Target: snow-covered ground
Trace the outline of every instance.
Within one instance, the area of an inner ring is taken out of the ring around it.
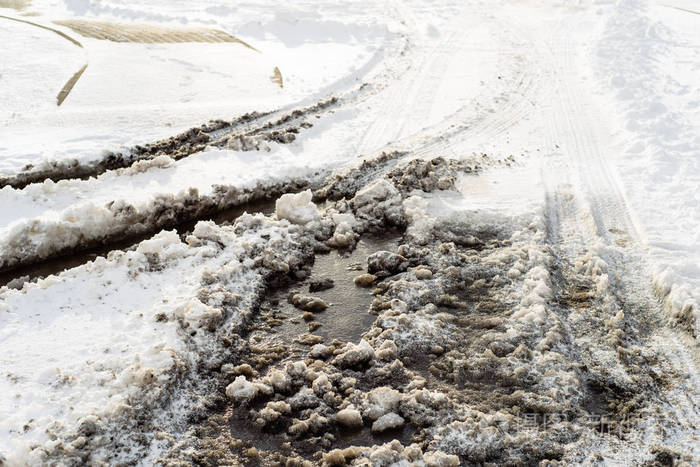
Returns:
[[[601,39],[593,51],[592,63],[599,83],[600,97],[606,101],[609,115],[613,115],[611,133],[613,137],[611,162],[624,192],[641,240],[647,246],[655,267],[655,280],[661,294],[668,294],[669,305],[677,310],[700,303],[700,159],[700,36],[696,3],[687,1],[648,3],[636,1],[622,2],[606,21]]]
[[[337,7],[332,3],[270,5],[263,1],[242,6],[201,2],[149,2],[147,7],[137,2],[36,1],[20,12],[0,6],[1,15],[55,29],[80,43],[81,47],[52,31],[32,25],[3,18],[0,28],[5,43],[1,58],[3,65],[0,119],[0,175],[12,175],[30,164],[37,168],[48,161],[71,160],[88,161],[100,158],[102,153],[167,137],[212,119],[228,118],[251,111],[266,111],[317,98],[356,83],[373,66],[380,62],[388,42],[396,38],[397,21],[387,15],[390,5],[347,5],[337,21]],[[85,37],[67,27],[53,23],[69,19],[172,28],[173,43],[148,43],[116,42]],[[175,34],[188,28],[206,28],[225,32],[248,43],[254,50],[239,43],[180,43]],[[57,107],[57,96],[64,85],[84,65],[88,65],[63,103]],[[283,87],[272,79],[276,67],[280,71]]]
[[[544,366],[557,338],[539,327],[562,326],[559,352],[583,351],[586,365],[609,369],[604,380],[628,391],[637,376],[624,355],[643,355],[649,365],[680,375],[641,411],[659,410],[677,417],[678,425],[644,429],[626,440],[590,439],[567,445],[564,460],[580,463],[632,463],[649,459],[656,443],[676,442],[680,455],[698,461],[698,408],[697,343],[700,333],[700,7],[692,0],[606,0],[306,2],[293,3],[99,0],[37,0],[0,4],[0,181],[37,171],[45,181],[0,188],[0,270],[151,232],[256,198],[309,186],[322,198],[355,200],[318,211],[304,196],[285,198],[275,217],[246,216],[233,227],[201,222],[187,239],[165,230],[135,247],[13,290],[0,287],[0,465],[37,464],[52,456],[77,459],[90,447],[96,459],[109,457],[109,436],[124,430],[133,435],[120,461],[148,454],[147,464],[166,451],[162,436],[185,432],[186,409],[168,421],[169,411],[187,406],[182,400],[214,383],[196,372],[221,366],[232,340],[255,316],[269,277],[308,262],[323,235],[330,246],[354,244],[355,236],[384,222],[406,229],[405,241],[433,245],[436,226],[464,224],[475,232],[496,228],[515,245],[485,253],[484,265],[509,264],[497,286],[507,287],[511,335],[532,328]],[[417,291],[395,292],[409,304],[402,322],[388,311],[383,318],[397,336],[428,340],[439,320],[411,305]],[[466,417],[434,430],[432,447],[470,459],[473,445],[486,441],[470,431]],[[65,20],[133,27],[143,31],[142,43],[87,38]],[[588,316],[575,307],[564,319],[554,294],[573,294],[567,281],[590,284],[601,314]],[[563,401],[579,408],[580,384],[569,379],[577,357],[571,352],[551,367],[569,393]],[[207,131],[200,151],[176,136],[217,118],[231,123]],[[420,175],[434,185],[414,181],[411,163],[437,157],[452,161]],[[242,41],[214,42],[182,39],[196,29],[225,33]],[[113,152],[136,155],[116,170],[105,163]],[[150,153],[133,150],[167,138],[164,151]],[[598,451],[600,458],[572,455],[581,446]],[[73,178],[68,169],[83,166],[91,177]],[[271,112],[238,124],[235,119],[249,112]],[[129,421],[135,410],[144,413],[136,424]],[[407,174],[404,179],[390,171],[395,165]],[[310,229],[288,223],[312,221]],[[284,206],[291,198],[302,205]]]

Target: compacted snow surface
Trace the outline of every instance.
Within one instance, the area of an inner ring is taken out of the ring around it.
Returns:
[[[95,0],[0,2],[0,419],[0,466],[109,464],[414,465],[442,466],[483,464],[694,465],[700,462],[699,356],[700,297],[700,7],[690,0],[611,0],[303,2],[299,3]],[[357,317],[351,303],[329,299],[334,289],[372,304]],[[83,264],[66,270],[59,258],[98,250]],[[347,342],[322,316],[343,314]],[[223,223],[217,215],[243,205],[251,212]]]

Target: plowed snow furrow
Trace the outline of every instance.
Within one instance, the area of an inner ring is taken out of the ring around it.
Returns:
[[[290,142],[294,137],[286,139],[280,136],[291,131],[295,134],[301,128],[299,124],[314,115],[319,115],[336,104],[338,100],[332,96],[318,101],[315,105],[293,108],[287,111],[260,113],[255,112],[243,115],[229,122],[218,120],[186,131],[171,138],[137,146],[126,151],[117,153],[109,152],[101,159],[88,164],[77,164],[71,161],[53,163],[48,169],[34,170],[7,177],[0,177],[0,188],[7,186],[20,189],[30,184],[50,180],[56,182],[67,179],[93,177],[118,169],[128,167],[139,161],[147,160],[160,156],[167,156],[177,160],[202,151],[209,145],[226,146],[227,140],[234,132],[238,137],[257,138],[260,142],[273,140],[280,143]],[[256,149],[261,144],[249,144],[242,149]],[[66,94],[63,90],[58,98],[61,103]]]

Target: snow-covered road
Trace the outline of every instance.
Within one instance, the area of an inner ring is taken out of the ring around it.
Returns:
[[[255,1],[244,3],[38,0],[0,4],[0,191],[0,270],[19,268],[68,254],[154,234],[134,247],[45,278],[25,277],[22,268],[0,295],[0,466],[56,462],[200,462],[219,458],[235,464],[256,457],[263,463],[288,459],[382,465],[409,459],[426,465],[558,461],[579,464],[638,465],[648,461],[700,462],[698,382],[700,311],[700,10],[691,0],[600,0],[312,2],[276,5]],[[362,332],[363,342],[325,342],[301,351],[266,328],[267,296],[287,278],[306,282],[314,255],[352,247],[364,234],[397,235],[404,244],[397,250],[407,265],[371,271],[377,321]],[[245,216],[229,227],[205,221],[181,235],[163,230],[210,217],[237,205],[311,188],[316,205],[304,194],[278,201],[276,216]],[[342,431],[326,439],[316,435],[357,412],[361,425],[401,427],[401,450],[375,434],[357,443],[367,448],[351,453]],[[236,432],[240,404],[272,441],[258,445]],[[618,436],[578,427],[579,418],[603,413],[626,432]],[[270,348],[285,347],[277,356],[253,357],[256,332]],[[304,414],[304,390],[322,399],[317,419]],[[546,427],[547,414],[565,415],[568,425]],[[536,426],[518,430],[534,413]],[[432,355],[425,364],[415,350]],[[252,403],[268,397],[266,409]]]

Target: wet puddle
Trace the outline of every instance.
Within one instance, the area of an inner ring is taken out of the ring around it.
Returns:
[[[416,427],[409,423],[399,428],[387,430],[379,433],[372,432],[370,427],[366,426],[358,430],[340,430],[335,447],[341,449],[352,446],[370,446],[378,444],[382,444],[390,442],[396,439],[400,441],[405,446],[411,444],[414,435],[417,431]]]
[[[317,255],[309,277],[303,281],[272,291],[263,307],[276,316],[286,319],[279,320],[274,328],[276,338],[280,338],[287,344],[292,344],[295,339],[307,333],[322,337],[326,343],[337,339],[344,342],[358,342],[363,334],[371,327],[377,317],[367,312],[373,300],[372,289],[355,286],[353,279],[366,271],[366,257],[380,250],[397,251],[402,235],[398,232],[391,232],[379,237],[366,236],[361,239],[354,251],[344,255],[336,251],[324,254]],[[313,314],[313,320],[307,321],[303,319],[304,312],[287,301],[288,297],[295,292],[320,298],[329,305],[327,309]],[[308,289],[310,282],[329,278],[334,281],[334,286],[330,289],[312,292]],[[309,322],[315,322],[321,324],[318,328],[310,332]],[[256,333],[267,335],[267,332],[261,330]]]
[[[273,452],[289,454],[292,446],[296,452],[305,456],[312,457],[317,452],[319,447],[314,438],[296,439],[292,438],[291,442],[287,443],[282,435],[288,428],[286,424],[276,424],[273,429],[259,429],[248,418],[245,410],[234,409],[228,421],[228,429],[233,437],[244,442],[243,451],[249,444],[258,449]],[[410,445],[414,440],[414,436],[418,431],[416,427],[408,423],[400,428],[388,430],[380,433],[373,433],[368,425],[355,430],[333,428],[325,432],[334,435],[333,449],[342,449],[353,446],[364,446],[369,447],[374,445],[387,443],[397,439],[404,445]]]

